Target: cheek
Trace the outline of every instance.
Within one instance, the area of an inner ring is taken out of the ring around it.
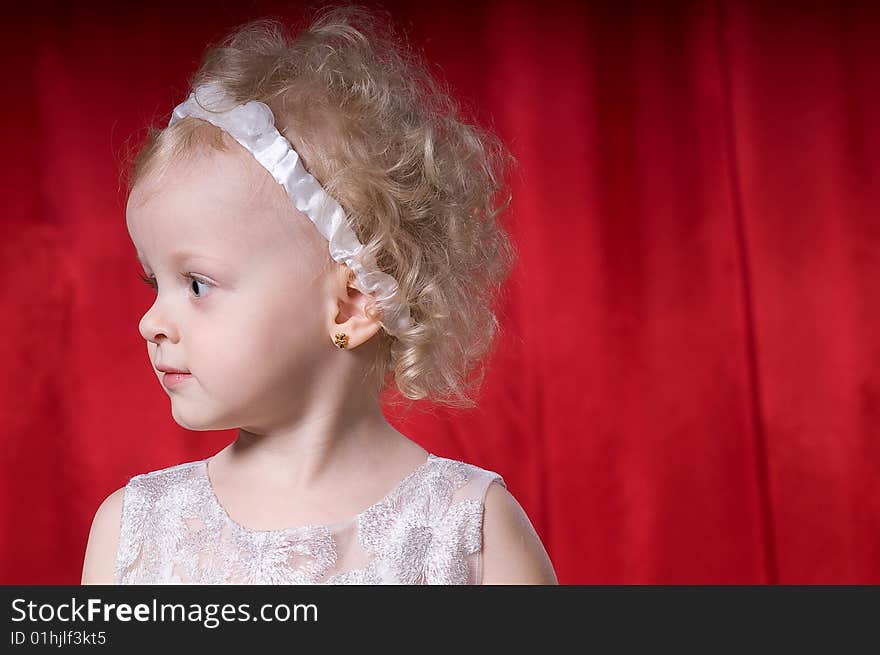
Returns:
[[[236,366],[247,369],[255,366],[270,369],[308,359],[317,351],[323,323],[315,298],[305,294],[276,289],[268,293],[252,295],[235,307],[234,314],[221,321],[222,345],[213,339],[212,348],[222,347],[221,352],[229,353]]]

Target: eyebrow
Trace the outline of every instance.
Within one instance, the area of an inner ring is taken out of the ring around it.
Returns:
[[[217,261],[221,261],[219,258],[201,254],[195,251],[183,250],[171,252],[172,259],[183,260],[189,258],[211,259]],[[137,260],[141,263],[142,266],[147,266],[140,252],[136,251]]]

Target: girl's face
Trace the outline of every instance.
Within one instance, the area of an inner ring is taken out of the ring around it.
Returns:
[[[126,224],[147,278],[156,286],[155,299],[139,323],[151,363],[161,382],[159,365],[189,371],[192,375],[174,386],[161,385],[171,397],[173,418],[184,427],[201,430],[247,427],[259,431],[270,429],[304,405],[322,370],[322,362],[333,349],[327,329],[334,316],[327,242],[306,217],[296,210],[279,184],[243,149],[239,152],[205,151],[186,165],[176,164],[169,168],[160,186],[151,186],[148,179],[137,182],[126,207]]]

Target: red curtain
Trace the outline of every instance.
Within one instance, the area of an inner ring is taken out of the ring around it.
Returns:
[[[478,411],[417,411],[391,422],[435,454],[469,461],[501,473],[542,537],[562,584],[880,583],[880,127],[880,11],[875,4],[734,2],[562,4],[498,0],[480,3],[383,3],[479,120],[494,126],[519,159],[508,222],[521,255],[500,314],[503,326]],[[101,500],[135,474],[210,455],[226,445],[235,432],[192,433],[177,426],[150,369],[137,323],[150,301],[127,236],[118,173],[122,146],[150,121],[166,122],[205,46],[245,20],[268,15],[292,22],[303,15],[297,3],[152,2],[134,6],[44,5],[7,23],[3,201],[2,280],[1,582],[78,584],[90,522]]]

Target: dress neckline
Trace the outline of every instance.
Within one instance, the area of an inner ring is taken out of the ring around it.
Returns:
[[[314,524],[305,524],[276,529],[267,529],[263,530],[246,527],[231,517],[226,509],[220,501],[208,474],[208,458],[201,460],[199,470],[211,504],[226,519],[241,532],[252,534],[276,534],[321,529],[332,531],[336,529],[348,526],[356,522],[363,516],[377,507],[385,503],[393,496],[406,484],[439,457],[429,452],[425,461],[410,472],[398,482],[379,500],[352,517],[334,523]]]

